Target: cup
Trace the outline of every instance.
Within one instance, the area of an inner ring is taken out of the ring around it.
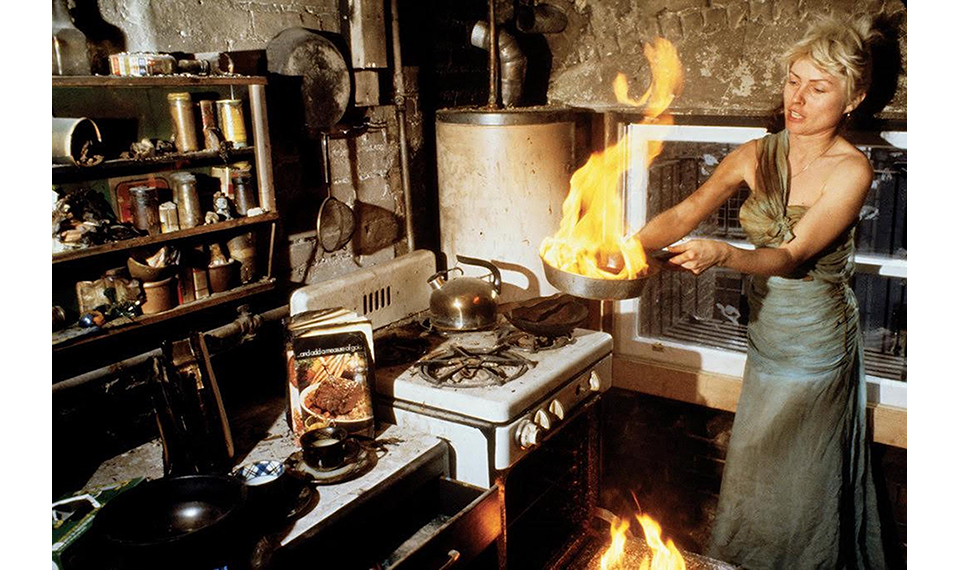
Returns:
[[[308,464],[326,469],[338,467],[343,464],[345,453],[344,443],[348,433],[342,428],[331,426],[308,431],[300,437],[300,444],[303,450],[303,455]]]

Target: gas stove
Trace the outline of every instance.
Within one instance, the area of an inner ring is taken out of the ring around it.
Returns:
[[[613,338],[607,333],[579,328],[559,337],[534,337],[521,332],[502,319],[494,330],[442,334],[430,329],[428,315],[430,289],[426,280],[436,271],[433,253],[418,250],[392,261],[336,279],[300,289],[291,296],[291,313],[342,306],[370,318],[375,330],[375,414],[378,421],[419,428],[450,442],[453,478],[489,488],[497,478],[559,430],[576,410],[611,387]]]

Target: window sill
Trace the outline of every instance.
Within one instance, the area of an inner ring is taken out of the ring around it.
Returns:
[[[742,377],[705,372],[697,369],[668,366],[662,363],[615,354],[613,364],[614,387],[732,412],[736,411],[742,383]],[[874,442],[907,449],[907,408],[870,402],[866,411]],[[884,387],[870,382],[867,390]]]

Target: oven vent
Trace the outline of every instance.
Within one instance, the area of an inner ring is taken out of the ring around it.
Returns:
[[[375,329],[392,324],[429,309],[429,301],[432,290],[426,280],[436,271],[436,261],[433,253],[426,250],[416,250],[402,256],[368,268],[360,269],[338,277],[303,287],[293,292],[290,301],[290,314],[295,315],[305,311],[316,310],[334,307],[344,307],[368,318]]]
[[[391,291],[390,286],[386,286],[374,292],[368,293],[363,296],[363,308],[361,314],[366,315],[375,311],[388,307],[391,303],[390,295]]]

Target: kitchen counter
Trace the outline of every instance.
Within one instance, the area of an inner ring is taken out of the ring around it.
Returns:
[[[377,499],[403,485],[406,479],[422,480],[428,477],[445,476],[449,474],[448,448],[446,443],[435,436],[399,426],[385,424],[377,428],[376,440],[383,450],[377,451],[377,463],[368,471],[354,479],[335,484],[313,486],[316,495],[311,502],[308,510],[285,527],[274,532],[271,541],[280,548],[296,546],[342,519],[355,509]],[[284,460],[299,448],[280,407],[273,401],[232,424],[236,452],[235,466],[263,460]],[[104,486],[135,477],[155,479],[163,476],[162,446],[158,439],[104,462],[88,481],[84,488]]]

